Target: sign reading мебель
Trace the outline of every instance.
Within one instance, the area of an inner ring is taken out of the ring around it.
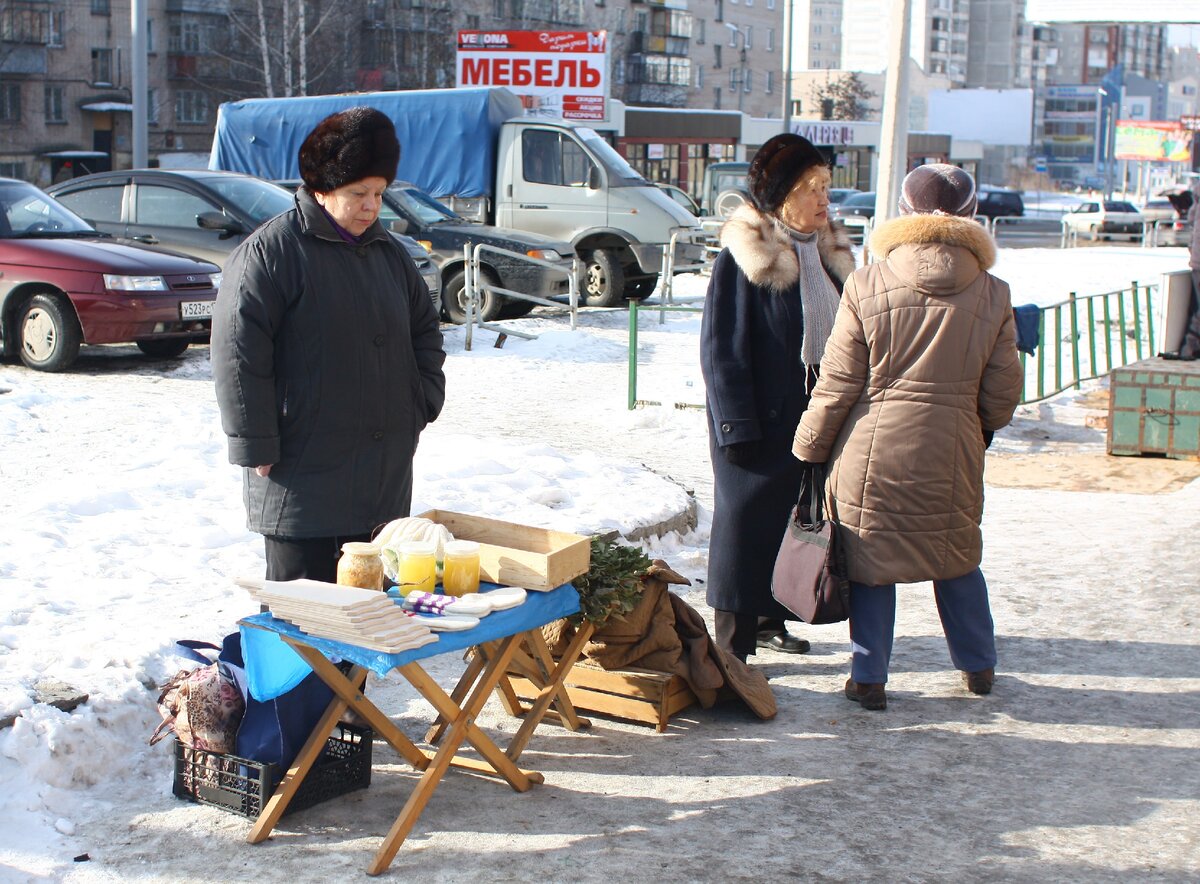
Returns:
[[[520,96],[527,109],[553,113],[566,119],[602,120],[606,118],[607,89],[607,31],[471,31],[458,31],[457,56],[458,87],[503,86]]]
[[[1115,145],[1115,158],[1123,160],[1139,160],[1185,162],[1190,159],[1191,131],[1174,122],[1155,122],[1118,120],[1116,124]]]

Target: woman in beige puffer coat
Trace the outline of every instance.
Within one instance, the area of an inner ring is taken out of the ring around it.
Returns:
[[[973,693],[989,693],[994,679],[995,645],[986,585],[981,574],[984,436],[1009,423],[1021,392],[1023,376],[1015,344],[1015,330],[1008,286],[986,272],[995,262],[995,248],[985,229],[973,220],[976,199],[973,179],[959,168],[937,164],[917,168],[905,179],[900,207],[903,216],[882,226],[871,239],[871,249],[883,261],[860,269],[848,280],[812,399],[796,431],[793,452],[801,461],[830,464],[827,492],[851,579],[850,631],[854,654],[846,695],[867,708],[883,709],[894,625],[896,584],[932,580],[952,659]]]

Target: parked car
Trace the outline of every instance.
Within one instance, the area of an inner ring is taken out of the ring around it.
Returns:
[[[699,206],[696,202],[688,193],[678,186],[668,183],[660,182],[655,184],[671,197],[678,204],[692,214],[696,216],[700,216],[700,210]]]
[[[1107,200],[1084,202],[1063,216],[1066,227],[1077,234],[1088,234],[1093,241],[1116,235],[1128,236],[1134,239],[1140,239],[1143,232],[1143,215],[1128,201]]]
[[[829,200],[831,205],[835,204],[839,204],[843,202],[850,196],[855,194],[862,193],[856,188],[831,188],[829,191]]]
[[[150,357],[169,358],[180,355],[192,341],[205,341],[210,334],[212,307],[220,281],[220,267],[204,260],[106,236],[39,189],[23,181],[0,179],[0,339],[5,357],[19,356],[27,367],[44,371],[65,371],[76,359],[82,344],[134,343]]]
[[[546,298],[568,294],[569,283],[566,273],[572,269],[574,249],[569,242],[556,240],[531,232],[474,223],[458,215],[412,183],[397,181],[385,191],[380,219],[386,227],[411,236],[427,248],[442,276],[442,317],[460,325],[466,317],[464,246],[468,243],[488,245],[555,263],[566,272],[554,272],[538,264],[485,250],[481,256],[481,271],[493,285]],[[503,317],[514,318],[527,314],[536,305],[532,302],[510,298],[485,290],[480,293],[479,314],[485,322]],[[278,182],[293,190],[300,185],[298,180]]]
[[[748,199],[746,179],[750,163],[746,162],[716,162],[708,165],[703,174],[701,197],[701,215],[726,218]]]
[[[851,194],[839,203],[833,203],[829,206],[828,213],[830,221],[840,221],[847,229],[847,233],[853,238],[865,238],[875,213],[876,192],[859,192]]]
[[[1021,193],[1012,189],[981,186],[977,192],[978,200],[977,215],[985,216],[990,219],[998,217],[1024,217],[1024,205]]]
[[[249,175],[219,171],[143,169],[97,173],[65,181],[48,189],[59,201],[104,232],[171,249],[209,260],[223,267],[231,251],[262,223],[293,207],[293,194],[282,187]],[[410,238],[400,237],[427,286],[436,308],[440,310],[441,278],[427,251]]]
[[[1150,233],[1152,242],[1156,245],[1167,246],[1189,246],[1192,226],[1187,219],[1193,199],[1191,191],[1186,188],[1176,188],[1148,201],[1140,210],[1144,219],[1148,225],[1153,224],[1153,229]]]

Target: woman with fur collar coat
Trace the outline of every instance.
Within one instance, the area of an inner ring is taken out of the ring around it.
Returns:
[[[854,258],[846,234],[829,224],[827,215],[830,175],[827,161],[809,141],[791,133],[771,138],[757,153],[747,175],[752,204],[741,207],[721,229],[722,250],[714,264],[702,321],[701,350],[715,497],[709,557],[707,600],[716,613],[716,643],[742,660],[762,646],[793,654],[807,652],[809,643],[785,631],[784,620],[795,618],[772,598],[770,586],[773,567],[791,509],[799,493],[803,467],[790,454],[792,436],[808,401],[844,281],[854,269]]]
[[[1008,285],[986,271],[995,263],[995,245],[974,218],[976,199],[972,177],[956,167],[934,163],[914,170],[904,180],[899,217],[881,226],[871,238],[872,253],[883,260],[858,270],[848,281],[811,402],[795,434],[794,454],[804,462],[829,462],[827,493],[849,569],[852,670],[845,696],[871,709],[883,709],[895,617],[896,583],[931,581],[952,659],[973,694],[991,692],[996,654],[986,583],[981,573],[984,434],[1009,424],[1023,384]]]

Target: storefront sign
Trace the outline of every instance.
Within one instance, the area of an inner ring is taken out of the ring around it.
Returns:
[[[527,108],[561,115],[564,119],[605,120],[609,84],[607,76],[607,31],[562,32],[540,31],[458,31],[457,82],[458,87],[504,86],[521,97]]]
[[[830,123],[799,123],[793,125],[793,132],[807,139],[815,145],[828,146],[847,146],[855,143],[855,130],[853,126]]]
[[[660,144],[648,144],[646,148],[646,158],[649,160],[661,160],[664,156],[664,145]]]

